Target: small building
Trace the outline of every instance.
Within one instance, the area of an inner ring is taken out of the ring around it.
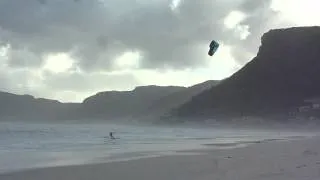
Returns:
[[[309,106],[302,106],[298,108],[298,111],[301,112],[305,112],[311,109],[311,107]]]
[[[317,104],[312,104],[312,109],[320,109],[320,104],[316,103]]]

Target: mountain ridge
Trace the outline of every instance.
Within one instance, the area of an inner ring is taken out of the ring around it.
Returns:
[[[31,95],[25,94],[15,94],[13,93],[0,91],[0,120],[35,120],[52,122],[56,121],[73,120],[84,120],[95,119],[106,120],[106,121],[114,119],[131,118],[140,118],[148,113],[148,108],[152,106],[152,104],[164,97],[170,96],[172,94],[176,94],[188,89],[190,87],[176,86],[171,86],[148,85],[144,86],[136,86],[133,90],[125,91],[106,91],[98,92],[95,94],[86,98],[80,103],[64,103],[57,100],[44,98],[37,98]],[[212,81],[205,81],[206,85]],[[194,85],[200,87],[202,83]]]

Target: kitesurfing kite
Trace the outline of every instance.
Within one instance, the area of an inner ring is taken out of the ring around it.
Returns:
[[[210,48],[208,52],[209,57],[210,56],[213,56],[214,54],[217,50],[219,46],[219,45],[216,41],[212,40],[209,46]]]

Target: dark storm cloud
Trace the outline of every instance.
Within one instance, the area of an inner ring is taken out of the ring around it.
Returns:
[[[38,66],[39,64],[37,63],[41,62],[41,56],[25,49],[10,49],[7,54],[10,60],[7,64],[11,67],[26,67],[33,68]]]
[[[202,57],[207,54],[207,49],[200,49],[200,45],[206,45],[213,39],[227,42],[235,47],[249,45],[248,51],[254,51],[253,47],[258,45],[261,32],[267,28],[263,25],[273,16],[267,5],[269,1],[261,0],[182,0],[177,9],[172,11],[169,6],[170,0],[139,0],[135,1],[127,0],[118,1],[112,0],[95,0],[85,1],[63,0],[1,0],[0,5],[0,40],[11,45],[12,51],[18,54],[29,50],[29,55],[11,55],[9,66],[40,66],[43,60],[41,57],[45,54],[57,52],[68,52],[77,60],[76,64],[85,70],[92,71],[100,69],[112,70],[114,58],[129,50],[140,51],[143,57],[142,68],[177,68],[194,67],[205,63]],[[248,14],[248,19],[241,23],[249,25],[251,34],[247,40],[242,41],[228,33],[224,27],[223,20],[231,10],[239,10]],[[260,16],[267,11],[267,16]],[[31,62],[26,63],[26,59]]]
[[[245,1],[240,5],[239,10],[246,12],[251,12],[263,9],[268,9],[270,6],[270,2],[271,4],[272,0],[247,0]]]

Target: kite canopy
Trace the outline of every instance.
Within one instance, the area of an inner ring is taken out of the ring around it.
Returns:
[[[209,47],[210,47],[209,52],[208,50],[208,55],[211,56],[215,55],[214,54],[217,50],[219,46],[219,45],[216,41],[212,40]]]

